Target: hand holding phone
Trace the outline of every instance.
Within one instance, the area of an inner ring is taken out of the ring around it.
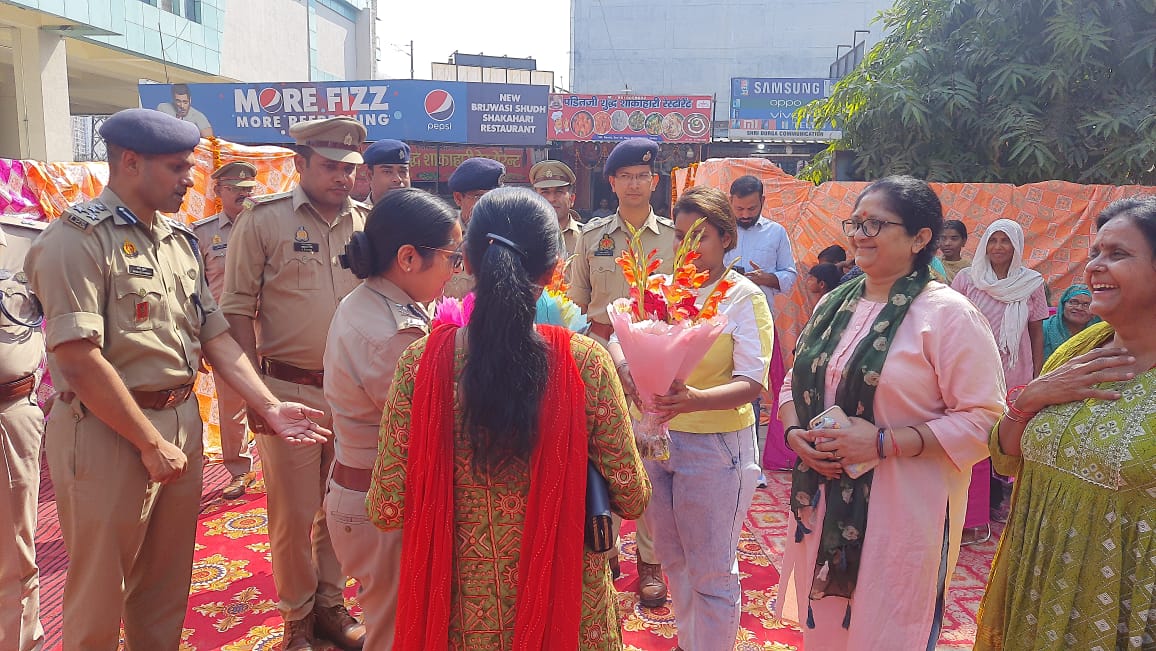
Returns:
[[[820,413],[811,420],[809,426],[810,430],[831,429],[843,429],[851,426],[851,420],[837,404]],[[858,478],[876,466],[879,460],[874,459],[869,461],[844,465],[844,469],[852,479]],[[824,437],[816,438],[816,444],[831,440]]]

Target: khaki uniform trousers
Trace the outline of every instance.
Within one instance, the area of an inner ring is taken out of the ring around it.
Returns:
[[[36,651],[42,648],[44,634],[39,619],[39,581],[34,544],[40,475],[39,461],[43,431],[43,415],[33,396],[0,402],[0,651]]]
[[[302,620],[312,612],[315,604],[324,607],[344,604],[345,577],[334,551],[322,506],[325,489],[334,459],[333,442],[301,446],[291,444],[274,435],[259,434],[257,440],[268,499],[268,531],[271,547],[273,577],[279,600],[278,607],[285,621]],[[264,382],[280,401],[296,401],[326,412],[322,425],[331,429],[331,418],[321,388],[296,384],[265,376]]]
[[[202,488],[202,424],[197,400],[191,398],[177,407],[143,412],[166,440],[179,447],[188,457],[187,471],[178,479],[166,485],[150,482],[138,449],[91,414],[75,398],[71,404],[58,400],[53,407],[47,427],[46,445],[51,475],[56,491],[60,525],[69,559],[63,607],[63,651],[116,651],[123,616],[125,651],[175,651],[179,648],[189,593],[198,514]]]
[[[344,572],[359,582],[358,600],[362,610],[362,618],[367,630],[364,651],[389,651],[393,646],[394,641],[402,543],[402,531],[381,531],[369,520],[366,505],[366,493],[344,487],[331,480],[325,502],[328,526],[336,553]]]
[[[636,526],[636,541],[637,557],[640,562],[651,564],[660,564],[654,545],[654,541],[649,528],[646,524],[643,516],[634,521]],[[617,541],[621,528],[622,518],[616,514],[612,513],[612,526]],[[592,333],[587,333],[588,337],[601,344],[604,348],[608,346],[608,340]],[[617,555],[618,543],[609,555],[613,556]]]
[[[245,403],[241,396],[227,383],[222,380],[214,372],[214,383],[216,390],[218,406],[220,439],[221,439],[223,465],[233,477],[252,471],[252,455],[249,450],[249,441],[248,430],[245,419]]]

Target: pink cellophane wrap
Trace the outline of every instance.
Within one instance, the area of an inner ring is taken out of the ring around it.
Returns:
[[[623,298],[612,302],[608,309],[609,318],[624,355],[630,366],[631,375],[642,403],[642,419],[634,424],[636,442],[640,453],[644,458],[663,460],[669,458],[669,433],[667,425],[653,409],[653,396],[667,394],[675,380],[685,380],[706,354],[727,324],[724,314],[698,323],[683,322],[672,324],[654,320],[633,322],[630,300]]]

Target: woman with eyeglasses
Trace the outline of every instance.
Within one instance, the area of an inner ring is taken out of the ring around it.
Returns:
[[[778,400],[789,446],[799,455],[792,476],[791,513],[776,615],[801,626],[807,650],[933,649],[938,639],[949,580],[957,562],[972,466],[987,456],[986,435],[1002,411],[1002,382],[992,381],[991,368],[998,368],[1000,354],[983,316],[962,296],[930,278],[929,266],[943,223],[941,202],[925,181],[903,176],[876,180],[859,195],[850,218],[842,223],[861,274],[824,296],[799,339],[795,362]],[[810,423],[836,406],[844,413],[831,416],[842,428]]]
[[[1100,322],[1100,318],[1090,311],[1092,295],[1087,285],[1077,283],[1069,287],[1061,296],[1056,314],[1045,319],[1043,323],[1044,350],[1043,355],[1045,362],[1059,346],[1076,334],[1082,331],[1088,326]]]
[[[402,535],[378,530],[368,518],[366,496],[378,448],[380,422],[399,359],[407,346],[428,333],[430,316],[424,306],[443,294],[443,287],[462,266],[462,229],[452,209],[443,200],[419,189],[405,188],[389,192],[369,213],[364,232],[354,233],[342,262],[364,281],[340,302],[330,326],[324,358],[324,392],[333,414],[335,459],[324,504],[333,547],[344,574],[356,578],[360,583],[359,599],[366,628],[365,649],[390,649],[393,643]]]

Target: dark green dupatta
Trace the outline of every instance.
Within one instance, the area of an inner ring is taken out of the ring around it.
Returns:
[[[854,480],[844,474],[836,480],[828,480],[798,460],[792,474],[791,509],[796,521],[796,543],[812,532],[803,525],[803,517],[818,505],[820,490],[824,485],[826,508],[809,599],[818,599],[827,596],[851,597],[855,589],[867,523],[873,470]],[[839,286],[821,304],[800,336],[792,372],[793,401],[799,422],[805,426],[824,409],[827,367],[864,292],[866,277],[860,276]],[[844,370],[834,400],[848,415],[874,422],[874,396],[891,343],[910,306],[929,281],[930,273],[925,265],[893,283],[887,302],[874,322],[872,330],[855,348]],[[814,622],[809,607],[807,626],[814,628]],[[842,625],[849,628],[850,607]]]

